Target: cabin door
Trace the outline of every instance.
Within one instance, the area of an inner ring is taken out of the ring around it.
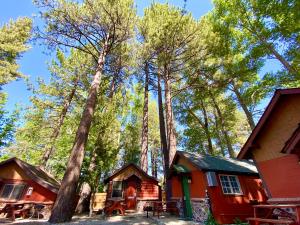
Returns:
[[[190,193],[189,186],[188,177],[183,175],[182,178],[182,187],[183,195],[184,211],[185,217],[188,219],[192,219],[192,214],[193,216],[192,209],[190,198]]]
[[[134,210],[136,209],[137,201],[137,179],[134,179],[134,177],[128,178],[126,187],[125,196],[126,208],[130,210]]]

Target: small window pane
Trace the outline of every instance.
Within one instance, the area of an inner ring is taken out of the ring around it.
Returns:
[[[238,180],[236,176],[225,175],[221,175],[220,178],[223,191],[224,194],[241,194],[240,186]]]
[[[0,198],[7,199],[15,199],[17,200],[21,198],[22,196],[25,185],[23,184],[16,184],[18,185],[10,184],[5,184],[2,191],[1,196]]]
[[[1,198],[6,199],[8,199],[13,189],[13,185],[9,184],[5,184],[2,191],[1,196]]]
[[[17,200],[21,198],[23,193],[24,187],[26,185],[16,185],[15,184],[14,189],[10,197],[10,199],[17,199]]]
[[[114,181],[113,184],[112,197],[122,197],[122,181]]]

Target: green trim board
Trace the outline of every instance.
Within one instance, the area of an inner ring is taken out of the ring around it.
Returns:
[[[180,164],[175,165],[174,163],[173,167],[177,173],[188,173],[191,171],[189,170],[184,166]]]
[[[187,220],[192,220],[193,215],[192,210],[191,202],[190,198],[190,194],[188,178],[187,176],[182,176],[182,180],[181,178],[182,184],[183,195],[184,209],[184,214]]]

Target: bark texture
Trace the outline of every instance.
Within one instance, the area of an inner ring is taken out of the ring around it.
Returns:
[[[167,138],[165,124],[164,112],[163,108],[162,93],[160,77],[158,75],[158,81],[157,85],[158,89],[158,99],[159,117],[160,137],[161,141],[161,145],[162,153],[164,161],[164,165],[165,191],[167,200],[170,200],[171,196],[171,187],[170,182],[166,179],[169,173],[169,165],[170,167],[169,160],[169,151],[167,142]]]
[[[204,118],[204,121],[201,120],[195,113],[192,109],[188,109],[189,114],[199,123],[200,127],[204,130],[207,140],[208,146],[207,153],[213,155],[214,151],[213,150],[213,146],[212,141],[211,134],[209,130],[209,126],[208,121],[206,109],[203,106],[202,110]],[[202,103],[201,106],[202,108]]]
[[[222,135],[220,131],[220,128],[217,114],[214,110],[214,116],[215,128],[216,132],[217,142],[220,147],[220,148],[222,155],[223,156],[225,157],[226,156],[225,152],[225,148],[224,146],[222,137],[221,137]]]
[[[70,221],[74,213],[76,206],[75,197],[76,199],[76,192],[80,175],[80,172],[84,156],[85,151],[85,147],[88,137],[89,131],[94,113],[97,102],[97,96],[100,83],[107,50],[107,43],[103,49],[98,60],[98,65],[89,92],[78,129],[76,135],[67,166],[57,197],[52,210],[52,213],[49,220],[50,223],[60,223]]]
[[[157,169],[158,153],[158,149],[157,149],[153,147],[151,150],[151,160],[152,176],[156,178],[157,178]]]
[[[233,85],[233,90],[237,98],[239,103],[243,110],[247,118],[248,123],[252,131],[255,128],[255,124],[252,113],[249,110],[239,90],[238,89],[238,88],[233,82],[232,87]]]
[[[216,110],[218,118],[220,121],[220,127],[226,143],[228,152],[231,158],[235,158],[236,156],[236,155],[232,146],[231,140],[227,130],[226,129],[225,120],[222,112],[219,106],[215,100],[214,96],[210,93],[210,96]]]
[[[92,200],[95,193],[94,193],[92,189],[96,189],[97,190],[99,182],[98,180],[96,181],[90,180],[90,183],[84,182],[82,185],[80,193],[80,197],[75,211],[78,213],[89,211],[89,215],[91,215],[92,210],[91,205],[93,200]],[[96,161],[98,156],[97,151],[97,149],[94,149],[91,154],[92,155],[88,169],[88,173],[91,174],[96,171],[96,167],[97,165]],[[111,83],[108,95],[108,100],[111,102],[114,96],[115,90],[116,92],[115,84],[116,80],[116,76],[114,76],[111,82]],[[94,183],[93,182],[97,185],[93,188],[90,184]],[[102,110],[105,112],[107,108],[106,107]],[[103,132],[99,131],[99,135]],[[98,140],[99,138],[99,136],[98,135]]]
[[[80,190],[80,195],[76,208],[76,213],[83,213],[89,211],[89,200],[91,196],[91,187],[89,183],[85,182],[83,183],[82,184]]]
[[[169,152],[169,163],[171,164],[174,157],[176,153],[176,137],[175,133],[174,120],[172,107],[171,90],[170,80],[167,77],[165,80],[165,105],[166,115],[167,135],[167,140]]]
[[[148,170],[148,125],[148,106],[149,82],[149,66],[147,62],[146,61],[144,70],[145,74],[145,78],[144,97],[143,118],[142,127],[141,153],[141,157],[140,164],[141,167],[147,174]]]
[[[46,148],[42,158],[41,165],[39,165],[43,168],[46,168],[48,160],[53,153],[55,149],[54,147],[56,140],[58,137],[60,133],[60,130],[64,122],[64,120],[68,111],[74,96],[76,92],[79,80],[79,76],[78,76],[75,81],[72,89],[70,93],[66,98],[64,101],[62,110],[61,111],[57,125],[50,136],[51,146]]]

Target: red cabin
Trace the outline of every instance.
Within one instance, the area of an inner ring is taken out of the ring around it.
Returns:
[[[254,165],[250,162],[243,160],[230,159],[216,156],[203,155],[187,152],[177,151],[171,167],[171,173],[169,179],[171,179],[172,193],[171,199],[176,201],[179,208],[180,215],[190,218],[198,222],[204,222],[207,218],[208,209],[210,208],[213,216],[219,224],[229,224],[234,223],[237,219],[244,221],[253,214],[252,204],[257,204],[266,201],[266,196],[260,178]]]
[[[15,202],[20,201],[27,202],[25,201],[32,202],[42,203],[45,202],[53,202],[55,201],[60,184],[49,174],[37,167],[31,165],[19,159],[15,158],[12,158],[7,160],[0,163],[0,201],[4,202],[8,202],[10,201]]]
[[[267,190],[269,202],[284,203],[300,203],[300,167],[299,163],[300,157],[300,129],[299,125],[300,121],[300,88],[295,89],[277,90],[274,95],[264,113],[250,136],[238,155],[238,158],[243,159],[253,158]]]
[[[300,222],[300,163],[299,165],[300,157],[300,87],[293,89],[289,89],[277,90],[252,133],[238,155],[238,159],[253,159],[258,169],[269,198],[267,202],[274,204],[286,204],[290,204],[294,204],[293,207],[298,207],[298,222]]]
[[[161,189],[158,184],[158,180],[144,172],[140,167],[132,163],[124,166],[120,169],[115,172],[109,177],[105,179],[105,183],[108,184],[107,189],[107,201],[121,200],[125,202],[125,209],[129,210],[133,210],[142,211],[145,204],[150,201],[157,201],[161,199]]]

